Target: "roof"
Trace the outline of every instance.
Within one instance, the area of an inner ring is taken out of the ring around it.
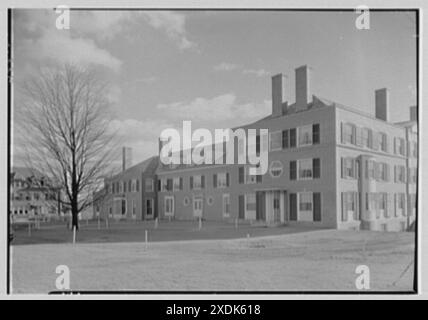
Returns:
[[[107,178],[110,179],[114,179],[123,175],[131,171],[135,171],[143,172],[150,168],[151,164],[155,161],[157,162],[159,157],[157,156],[153,156],[137,164],[132,166],[124,171],[122,171],[110,177]]]
[[[26,180],[27,179],[31,177],[40,178],[44,177],[44,175],[38,170],[33,168],[23,167],[12,167],[11,173],[14,174],[14,179]]]

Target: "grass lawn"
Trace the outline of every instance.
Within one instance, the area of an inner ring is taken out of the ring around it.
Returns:
[[[34,240],[39,232],[44,235],[37,241],[52,242],[44,244],[12,245],[11,250],[11,271],[12,293],[45,293],[55,290],[56,265],[65,265],[69,266],[71,290],[78,290],[203,291],[279,291],[336,290],[355,291],[356,267],[363,264],[370,268],[370,290],[409,291],[413,289],[413,264],[403,273],[414,257],[414,233],[384,233],[378,232],[325,230],[298,232],[288,227],[272,228],[241,227],[237,230],[232,226],[206,224],[203,230],[198,230],[197,223],[174,223],[164,224],[163,228],[171,228],[168,232],[160,227],[150,231],[151,241],[146,249],[140,233],[149,225],[135,225],[134,233],[127,224],[119,224],[108,232],[94,229],[89,233],[90,225],[80,231],[78,237],[79,241],[76,245],[68,244],[71,234],[68,230],[62,238],[55,237],[46,230],[37,230],[32,235]],[[238,231],[241,238],[235,239],[230,235]],[[20,238],[16,233],[16,242],[29,243]],[[120,240],[111,244],[106,238]],[[196,237],[203,240],[183,240]],[[250,239],[246,238],[246,233],[251,233]],[[127,231],[120,233],[120,227]],[[132,233],[125,237],[122,233]]]

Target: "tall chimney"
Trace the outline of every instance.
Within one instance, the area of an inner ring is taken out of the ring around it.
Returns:
[[[410,121],[417,121],[417,106],[411,106],[410,109]]]
[[[281,73],[272,77],[272,116],[275,117],[282,116],[282,108],[283,104],[285,101],[285,78]]]
[[[128,147],[123,147],[122,150],[122,170],[124,171],[131,167],[132,165],[132,148]]]
[[[386,88],[382,88],[375,91],[375,114],[376,118],[385,121],[389,121],[389,92]]]
[[[308,104],[311,100],[312,94],[310,86],[311,78],[311,74],[310,69],[306,64],[295,69],[295,86],[296,104],[295,102],[296,111],[299,111],[307,109]]]

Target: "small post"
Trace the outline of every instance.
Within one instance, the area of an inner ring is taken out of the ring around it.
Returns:
[[[200,216],[199,218],[199,226],[198,227],[200,231],[202,228],[202,221]]]
[[[75,244],[76,240],[76,226],[73,226],[73,244]]]
[[[98,215],[98,230],[100,230],[100,218]]]
[[[28,236],[31,236],[31,222],[28,222]]]
[[[146,228],[145,233],[145,248],[147,251],[148,247],[148,231]]]
[[[155,218],[154,228],[157,229],[158,227],[158,217]]]
[[[235,229],[238,229],[238,220],[239,219],[235,218]]]

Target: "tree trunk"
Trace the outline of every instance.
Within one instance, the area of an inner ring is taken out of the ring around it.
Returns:
[[[77,201],[72,201],[71,209],[72,219],[72,230],[74,226],[75,226],[77,231],[79,229],[78,224],[78,206]]]

